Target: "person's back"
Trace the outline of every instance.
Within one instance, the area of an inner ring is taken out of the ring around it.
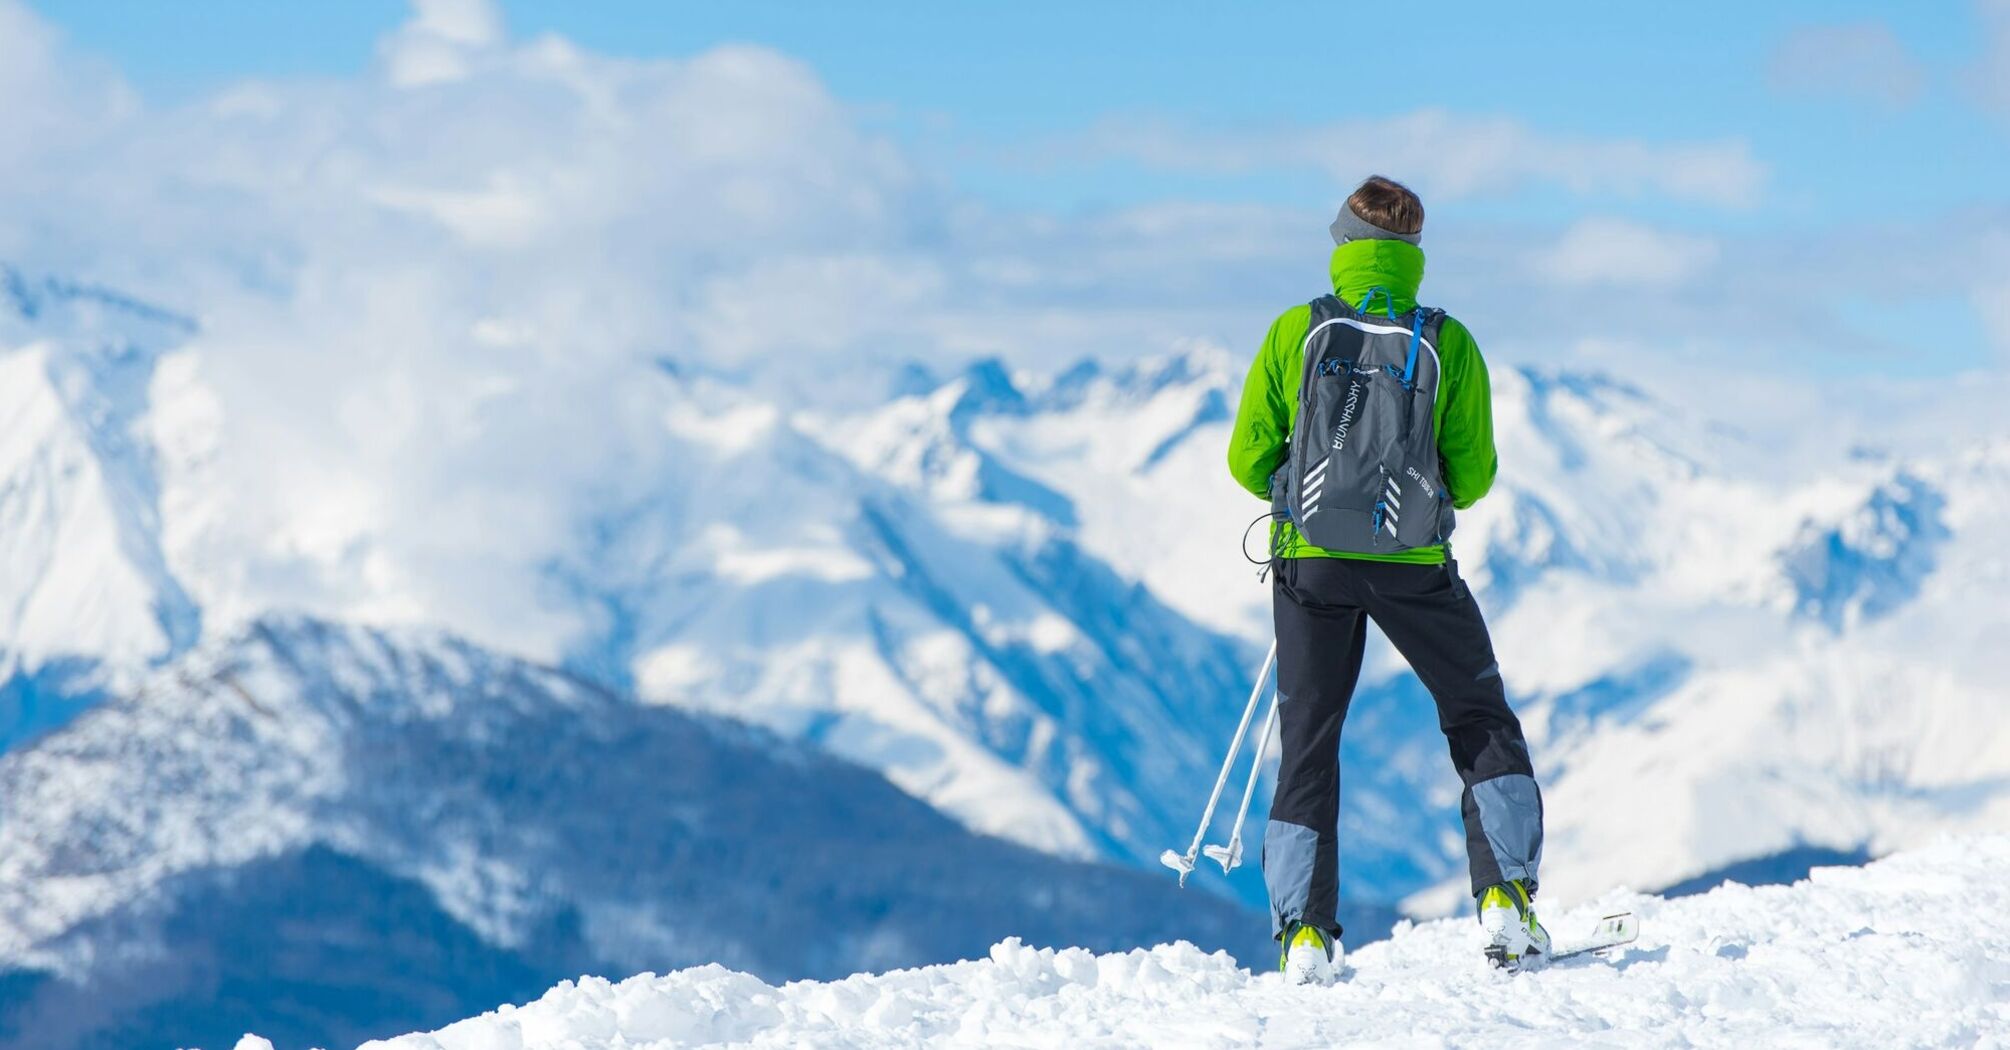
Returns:
[[[1410,315],[1415,313],[1426,258],[1419,246],[1422,206],[1406,207],[1416,199],[1396,184],[1377,178],[1358,189],[1331,229],[1337,243],[1328,265],[1334,298],[1364,314]],[[1313,326],[1316,303],[1289,308],[1274,321],[1246,379],[1228,454],[1230,471],[1244,488],[1265,499],[1272,498],[1273,473],[1281,466],[1295,425],[1306,338]],[[1442,464],[1442,478],[1454,507],[1464,510],[1487,493],[1497,472],[1488,375],[1472,336],[1456,319],[1443,316],[1434,346],[1438,375],[1431,415]],[[1305,544],[1291,520],[1280,520],[1273,528],[1273,551],[1285,557],[1341,557],[1433,564],[1446,561],[1446,546],[1436,543],[1393,553],[1334,551]],[[1381,228],[1353,213],[1354,201],[1366,195],[1374,202],[1369,210],[1383,221],[1414,227],[1407,234]]]
[[[1272,555],[1282,761],[1262,854],[1276,936],[1284,943],[1280,966],[1297,981],[1331,980],[1338,937],[1338,740],[1364,652],[1366,620],[1374,620],[1433,694],[1464,791],[1462,801],[1473,888],[1495,961],[1522,966],[1549,949],[1531,906],[1543,838],[1541,800],[1519,724],[1509,708],[1483,617],[1449,553],[1453,514],[1485,496],[1497,472],[1486,367],[1469,332],[1455,320],[1416,302],[1424,268],[1422,203],[1401,185],[1376,176],[1355,191],[1332,225],[1331,294],[1287,311],[1274,322],[1246,378],[1228,452],[1229,470],[1246,490],[1273,502]]]

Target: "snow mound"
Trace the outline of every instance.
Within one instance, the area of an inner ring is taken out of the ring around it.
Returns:
[[[549,1047],[892,1047],[1005,1045],[1027,1047],[1553,1046],[1562,1037],[1615,1046],[2000,1046],[2010,1041],[2010,934],[1997,919],[2009,906],[2010,836],[1944,841],[1860,868],[1820,869],[1793,887],[1729,887],[1673,901],[1622,892],[1549,918],[1562,940],[1608,911],[1632,909],[1642,918],[1642,939],[1608,959],[1570,959],[1542,973],[1514,977],[1489,970],[1479,957],[1471,922],[1448,920],[1409,927],[1350,956],[1350,979],[1334,988],[1293,988],[1184,943],[1116,954],[1031,949],[1009,939],[979,961],[777,987],[715,965],[612,983],[596,977],[563,983],[527,1007],[509,1007],[435,1031],[365,1045],[373,1050],[536,1050]]]

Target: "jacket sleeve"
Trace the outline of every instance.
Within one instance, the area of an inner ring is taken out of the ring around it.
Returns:
[[[1296,374],[1289,361],[1304,336],[1310,312],[1302,307],[1287,312],[1274,321],[1245,378],[1227,453],[1228,466],[1237,483],[1260,498],[1269,499],[1270,476],[1284,460],[1290,433],[1292,406],[1286,402],[1285,374]]]
[[[1447,316],[1440,330],[1440,354],[1443,371],[1438,437],[1443,477],[1456,509],[1467,509],[1488,493],[1497,475],[1498,459],[1494,441],[1490,381],[1486,365],[1470,332],[1459,322]]]

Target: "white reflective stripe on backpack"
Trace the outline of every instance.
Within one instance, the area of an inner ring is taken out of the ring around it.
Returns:
[[[1347,317],[1335,317],[1319,323],[1310,330],[1301,346],[1301,373],[1306,365],[1305,356],[1309,354],[1311,343],[1320,331],[1329,325],[1342,324],[1370,334],[1411,335],[1411,329],[1395,326],[1373,324]],[[1435,374],[1439,377],[1432,389],[1434,411],[1439,390],[1442,386],[1442,363],[1431,339],[1419,338],[1419,344],[1431,354]]]

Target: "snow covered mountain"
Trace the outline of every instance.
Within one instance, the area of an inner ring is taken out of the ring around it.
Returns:
[[[1539,1050],[1560,1045],[1655,1047],[1855,1046],[1992,1047],[2010,1039],[2010,939],[2001,923],[1975,923],[1972,916],[2010,908],[2001,869],[2010,862],[2010,840],[1995,837],[1941,843],[1857,869],[1820,869],[1793,887],[1727,887],[1678,901],[1615,893],[1555,918],[1560,929],[1587,927],[1606,910],[1629,909],[1641,916],[1641,940],[1607,959],[1575,958],[1538,973],[1510,977],[1484,968],[1471,921],[1439,921],[1401,930],[1392,940],[1350,954],[1348,980],[1331,988],[1289,987],[1273,974],[1249,975],[1224,957],[1179,944],[1120,954],[1039,950],[1008,940],[975,962],[779,987],[719,965],[611,982],[596,977],[560,984],[533,1003],[501,1009],[439,1030],[370,1044],[367,1050],[463,1050],[617,1045],[635,1048],[755,1047],[1066,1046],[1072,1047],[1471,1046]]]
[[[816,399],[671,359],[650,361],[604,394],[617,455],[632,458],[611,483],[541,488],[536,517],[501,544],[480,512],[400,518],[366,512],[397,493],[345,500],[341,487],[296,507],[255,507],[241,477],[209,472],[236,402],[205,385],[206,347],[186,319],[67,281],[14,276],[8,344],[3,489],[6,609],[36,611],[0,624],[16,702],[42,705],[16,725],[45,728],[84,701],[42,670],[78,666],[140,671],[208,631],[230,633],[271,607],[301,606],[329,619],[443,624],[652,702],[744,719],[869,767],[972,828],[1059,855],[1150,865],[1160,848],[1186,840],[1265,638],[1269,592],[1236,549],[1261,504],[1235,488],[1219,465],[1241,363],[1216,348],[1040,375],[988,360],[947,374],[915,365],[891,371],[886,397]],[[1659,886],[1806,846],[1874,853],[2002,820],[2010,750],[1989,714],[2005,698],[1988,641],[2003,632],[2002,495],[2010,443],[1908,459],[1864,451],[1786,465],[1730,420],[1702,417],[1610,376],[1495,367],[1502,479],[1462,522],[1454,545],[1494,624],[1506,680],[1530,730],[1551,803],[1546,889],[1565,900],[1617,885]],[[1429,700],[1386,647],[1375,648],[1348,729],[1347,894],[1429,911],[1457,904],[1455,792]],[[383,566],[453,564],[420,588]],[[1214,886],[1254,903],[1261,884],[1251,869]],[[512,413],[533,412],[537,386],[513,394]],[[459,436],[474,458],[487,436],[475,425]]]
[[[1494,388],[1502,474],[1492,495],[1462,517],[1454,548],[1493,623],[1506,681],[1530,732],[1549,798],[1546,890],[1567,901],[1620,885],[1659,886],[1804,846],[1881,853],[1953,831],[1999,828],[2009,813],[2010,738],[1992,712],[2010,699],[1989,640],[2010,629],[2010,564],[2002,559],[2010,441],[1926,459],[1838,449],[1833,461],[1797,467],[1728,420],[1704,418],[1612,377],[1497,366]],[[1259,644],[1267,633],[1268,595],[1233,548],[1261,504],[1235,489],[1219,462],[1240,377],[1228,355],[1198,351],[1167,361],[1002,380],[993,367],[881,410],[848,443],[855,457],[940,500],[1005,501],[1064,509],[1049,520],[1075,529],[1083,545],[1193,619]],[[1455,821],[1457,792],[1429,698],[1386,645],[1375,647],[1347,728],[1346,872],[1348,892],[1369,900],[1402,897],[1427,914],[1459,905],[1463,847]],[[1023,479],[1015,487],[970,485],[985,474]],[[1041,486],[1059,495],[1028,502],[1010,494]],[[993,393],[979,400],[950,394],[980,385]]]
[[[0,264],[0,749],[59,723],[113,675],[171,655],[195,641],[200,614],[168,568],[162,548],[155,452],[144,430],[149,382],[158,356],[195,331],[194,321],[111,291],[24,273]]]
[[[1195,626],[1093,558],[1041,515],[1010,512],[976,521],[865,474],[751,391],[668,362],[635,378],[633,410],[651,426],[647,468],[622,490],[579,493],[577,504],[550,508],[558,541],[508,564],[477,564],[461,582],[491,574],[535,575],[547,607],[526,611],[532,647],[613,688],[762,723],[874,768],[980,831],[1003,835],[1061,855],[1149,860],[1187,819],[1175,789],[1209,773],[1213,734],[1189,731],[1227,718],[1247,662],[1236,642]],[[131,674],[190,645],[206,616],[228,633],[274,601],[272,581],[301,580],[290,601],[336,616],[408,620],[410,596],[331,601],[314,572],[370,578],[369,550],[402,542],[384,534],[335,535],[319,522],[270,522],[277,561],[242,532],[259,514],[211,468],[228,405],[201,378],[202,344],[181,351],[151,386],[160,349],[193,332],[193,323],[111,294],[17,276],[6,366],[22,378],[4,389],[21,407],[5,416],[4,549],[12,551],[0,651],[11,655],[20,737],[55,724],[97,693],[99,677],[49,687],[43,668],[107,667]],[[309,458],[293,474],[329,473]],[[315,548],[326,546],[333,562],[314,567]],[[127,334],[141,320],[163,331]]]
[[[897,784],[981,830],[1066,856],[1114,858],[1147,865],[1188,819],[1182,789],[1213,774],[1215,726],[1234,717],[1248,670],[1242,645],[1193,623],[1083,549],[1037,490],[989,473],[1013,498],[980,503],[947,499],[867,473],[845,458],[845,432],[816,418],[786,419],[770,405],[712,379],[673,371],[659,378],[663,413],[681,469],[623,504],[594,511],[589,544],[555,557],[553,573],[569,592],[608,611],[603,625],[569,647],[576,670],[633,686],[643,698],[747,719],[882,771]]]
[[[1003,936],[1114,949],[1178,936],[1248,952],[1262,944],[1261,918],[1142,873],[1064,860],[972,834],[867,771],[740,724],[636,703],[562,674],[434,633],[391,634],[303,619],[265,619],[237,639],[208,643],[34,744],[0,758],[0,960],[0,1046],[31,1048],[214,1044],[255,1025],[293,1045],[339,1045],[455,1017],[582,972],[631,972],[720,962],[779,981],[969,957]]]

